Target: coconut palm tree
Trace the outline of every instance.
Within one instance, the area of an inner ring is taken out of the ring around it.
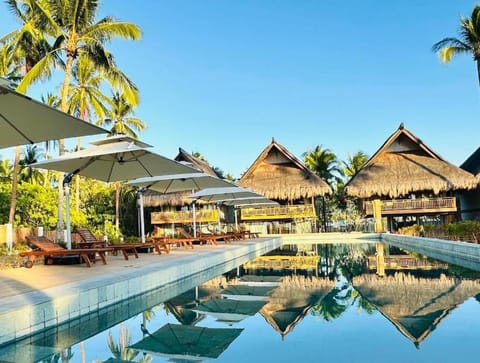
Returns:
[[[42,172],[37,169],[31,167],[30,164],[35,163],[41,160],[44,156],[43,152],[39,149],[37,145],[28,145],[24,150],[22,159],[20,161],[20,168],[21,166],[20,174],[21,180],[34,184],[43,184],[45,176]]]
[[[460,26],[459,37],[448,37],[441,40],[432,46],[432,51],[438,53],[441,61],[444,63],[449,63],[453,57],[462,54],[468,54],[472,55],[473,59],[476,63],[478,80],[480,85],[480,5],[476,5],[473,9],[470,18],[464,17],[460,17]]]
[[[11,48],[12,56],[10,59],[13,63],[23,61],[21,68],[24,74],[27,74],[45,55],[50,49],[46,36],[48,32],[42,21],[42,14],[41,7],[45,4],[46,0],[7,0],[6,2],[11,12],[17,19],[21,25],[19,28],[5,35],[0,38],[0,43]],[[20,167],[21,146],[17,146],[15,150],[12,179],[12,184],[11,201],[9,215],[9,223],[13,223],[16,209],[17,195],[18,174]],[[56,57],[53,61],[54,66],[58,64]],[[25,90],[21,90],[17,87],[18,92],[25,93]]]
[[[107,42],[116,37],[135,40],[140,39],[141,31],[137,25],[126,22],[118,21],[109,16],[96,20],[100,4],[99,0],[69,1],[41,1],[28,0],[36,3],[36,12],[41,19],[47,34],[54,38],[53,45],[45,54],[28,72],[22,80],[18,88],[20,92],[25,92],[30,85],[37,81],[51,77],[53,71],[58,65],[60,59],[64,70],[64,75],[60,93],[60,110],[68,112],[68,93],[73,70],[75,64],[81,55],[87,57],[97,67],[114,79],[116,84],[124,84],[130,81],[115,65],[114,56],[104,47]],[[63,182],[58,182],[58,212],[57,233],[60,237],[64,227],[63,220]],[[125,93],[129,100],[135,99],[137,93],[129,91],[137,88],[134,84],[130,82],[130,86]],[[59,139],[59,154],[64,153],[64,141]],[[59,178],[63,180],[63,173],[59,173]]]
[[[343,161],[340,163],[344,166],[342,171],[344,175],[350,179],[352,177],[363,167],[368,160],[370,158],[364,153],[365,152],[359,151],[353,155],[349,154],[347,156],[347,161]]]
[[[123,134],[134,138],[138,138],[138,133],[146,128],[146,124],[140,119],[133,116],[134,112],[134,108],[136,105],[129,103],[124,93],[120,94],[118,91],[113,93],[111,100],[111,109],[106,113],[106,118],[97,120],[96,125],[110,127],[110,131],[114,134]],[[121,184],[116,182],[115,211],[115,226],[117,230],[119,230],[120,208],[120,202]]]
[[[101,91],[101,86],[106,76],[96,68],[89,58],[85,56],[80,56],[77,62],[73,68],[73,74],[72,72],[73,81],[69,88],[68,97],[68,103],[69,113],[85,121],[90,122],[93,114],[98,118],[103,119],[107,110],[107,106],[110,102],[110,98]],[[80,175],[75,176],[75,209],[79,211],[79,189]],[[81,150],[81,138],[77,137],[77,150]]]
[[[334,190],[333,186],[341,182],[341,171],[339,167],[339,162],[337,157],[330,149],[321,147],[323,145],[318,145],[312,150],[308,151],[303,154],[305,165],[329,184]],[[324,196],[322,198],[321,209],[322,207],[323,230],[327,232],[327,204]]]
[[[146,128],[146,124],[140,119],[133,116],[136,104],[129,102],[124,92],[121,94],[117,91],[113,93],[110,101],[111,109],[106,113],[106,117],[97,121],[96,124],[100,126],[110,127],[110,131],[114,134],[122,134],[127,135],[136,139],[138,138],[138,132],[142,131]]]
[[[13,171],[13,167],[9,159],[5,159],[0,161],[0,182],[11,182],[12,178]]]
[[[337,182],[341,180],[339,176],[340,176],[342,172],[339,167],[339,162],[337,157],[331,150],[327,148],[323,148],[322,145],[318,145],[312,150],[308,151],[303,154],[304,161],[306,166],[312,171],[323,179],[332,186]]]

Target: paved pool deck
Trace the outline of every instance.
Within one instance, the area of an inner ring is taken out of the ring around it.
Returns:
[[[68,265],[51,265],[35,264],[32,269],[22,268],[8,269],[0,271],[0,345],[19,339],[108,307],[135,296],[141,295],[153,290],[183,281],[197,283],[228,271],[254,258],[279,247],[282,243],[282,237],[269,237],[234,242],[227,244],[197,246],[193,249],[175,248],[169,254],[141,253],[138,259],[131,255],[128,261],[121,255],[107,257],[107,266],[98,261],[89,269],[84,264]]]

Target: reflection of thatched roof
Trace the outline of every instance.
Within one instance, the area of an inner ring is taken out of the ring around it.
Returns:
[[[417,191],[431,191],[435,194],[442,192],[460,189],[474,189],[479,181],[470,173],[445,161],[408,130],[401,124],[397,131],[392,134],[382,146],[369,160],[361,170],[346,184],[345,189],[346,194],[362,198],[366,198],[374,196],[388,196],[393,198]]]
[[[271,144],[267,146],[238,182],[240,186],[248,188],[270,199],[285,200],[297,200],[303,198],[308,198],[332,193],[329,185],[318,176],[312,172],[300,161],[284,147],[272,139]]]
[[[158,207],[167,205],[176,206],[191,204],[193,200],[187,197],[191,194],[191,191],[171,193],[161,193],[151,190],[147,190],[143,195],[143,202],[145,207]],[[187,152],[183,149],[179,147],[179,152],[174,160],[180,162],[184,162],[188,163],[193,167],[205,173],[214,176],[218,176],[206,161],[197,158]]]
[[[395,325],[400,332],[417,345],[427,337],[450,311],[470,297],[480,293],[480,282],[469,280],[463,281],[453,278],[443,276],[438,279],[417,278],[408,274],[398,273],[393,276],[381,277],[371,274],[354,277],[353,282],[355,289],[389,320]]]
[[[301,321],[311,308],[311,307],[317,303],[334,288],[336,282],[326,279],[313,277],[295,276],[284,277],[281,283],[273,292],[270,297],[269,301],[260,311],[261,314],[272,327],[284,337]]]
[[[195,289],[189,290],[165,302],[164,305],[167,310],[174,315],[177,321],[185,325],[195,325],[198,321],[202,320],[204,316],[198,314],[190,309],[194,308],[200,303],[219,296],[220,288],[218,285],[211,284],[209,285],[202,285],[198,287],[198,299],[196,299],[195,293]]]

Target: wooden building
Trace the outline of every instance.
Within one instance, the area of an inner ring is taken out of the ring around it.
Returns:
[[[191,225],[193,222],[193,211],[190,207],[193,202],[188,196],[192,193],[191,191],[170,193],[161,193],[151,190],[147,190],[144,194],[144,206],[150,209],[151,213],[151,225],[156,226],[171,226],[175,224],[182,224]],[[197,169],[202,172],[213,176],[217,176],[212,167],[205,161],[193,156],[180,147],[179,152],[173,160],[185,163],[192,167]],[[217,223],[219,216],[219,211],[213,207],[200,208],[196,209],[196,220],[199,224],[204,223]],[[197,202],[200,206],[203,202]]]
[[[461,210],[460,211],[462,220],[480,220],[480,185],[476,189],[460,192],[459,197]],[[477,179],[480,180],[480,146],[472,155],[471,154],[460,167],[476,176]]]
[[[376,222],[376,231],[386,229],[393,231],[405,225],[418,224],[426,222],[443,223],[458,219],[457,200],[454,193],[461,190],[469,190],[475,188],[478,184],[478,179],[468,172],[446,161],[431,149],[412,133],[406,129],[403,124],[393,133],[364,166],[345,186],[345,194],[359,198],[361,210],[366,217],[374,217]],[[380,226],[377,222],[382,221],[382,217],[387,217],[386,223]]]
[[[330,186],[318,176],[312,172],[298,159],[283,146],[273,140],[262,152],[237,183],[243,187],[248,188],[268,198],[279,202],[281,206],[271,207],[241,208],[241,221],[250,224],[262,224],[268,228],[268,232],[280,233],[285,232],[310,232],[315,229],[315,223],[317,219],[314,201],[315,197],[328,195],[332,193]]]

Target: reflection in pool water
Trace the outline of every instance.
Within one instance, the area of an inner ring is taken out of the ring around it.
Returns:
[[[478,357],[480,349],[477,343],[480,323],[480,272],[469,270],[378,243],[363,244],[310,244],[288,245],[183,292],[177,287],[179,295],[166,301],[161,296],[172,296],[164,291],[157,291],[144,297],[130,300],[111,309],[17,344],[0,348],[0,361],[83,362],[147,362],[180,361],[257,362],[309,362],[331,360],[337,362],[457,362]]]

